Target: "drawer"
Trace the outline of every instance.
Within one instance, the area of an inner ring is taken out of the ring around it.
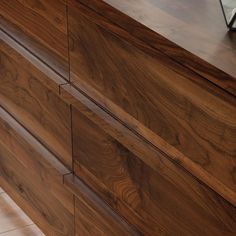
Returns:
[[[73,174],[65,176],[65,184],[70,191],[75,195],[75,236],[89,236],[93,235],[100,236],[98,235],[108,236],[112,235],[117,236],[126,236],[130,235],[136,236],[141,235],[138,231],[129,225],[115,212],[103,201],[84,183],[80,179],[75,176]]]
[[[1,31],[0,36],[2,40],[0,42],[0,72],[1,76],[0,81],[0,105],[6,109],[10,113],[48,148],[66,165],[71,168],[72,163],[71,150],[70,107],[59,98],[59,84],[66,82],[45,66],[33,56],[3,33]],[[6,44],[5,41],[10,44],[11,45]]]
[[[20,0],[0,0],[0,28],[2,29],[22,44],[29,50],[56,71],[64,77],[68,79],[68,55],[67,32],[66,9],[65,0],[34,0],[30,1]]]
[[[236,231],[236,208],[215,192],[199,181],[176,163],[171,162],[169,157],[139,136],[135,134],[106,112],[72,87],[68,85],[62,86],[62,96],[72,104],[72,122],[74,173],[86,183],[106,202],[120,215],[126,219],[130,224],[135,226],[143,235],[216,235],[234,235]]]
[[[193,174],[230,201],[235,202],[232,196],[236,191],[235,173],[236,165],[236,99],[232,96],[186,68],[181,66],[163,54],[151,48],[140,41],[133,38],[126,32],[103,17],[90,10],[78,1],[70,0],[69,5],[69,28],[70,46],[71,78],[72,83],[124,123],[131,129],[138,133],[169,156],[180,163]]]
[[[69,170],[62,165],[57,159],[34,138],[18,123],[7,113],[0,107],[0,184],[5,190],[14,200],[32,219],[42,230],[47,235],[65,235],[69,236],[73,235],[73,196],[70,192],[66,190],[63,184],[63,176],[69,173]]]

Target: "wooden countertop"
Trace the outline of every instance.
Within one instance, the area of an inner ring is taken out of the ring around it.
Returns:
[[[228,32],[218,0],[147,0],[89,0],[77,0],[83,3],[97,11],[127,31],[134,36],[144,41],[156,49],[163,52],[179,63],[183,64],[200,75],[206,78],[215,84],[223,88],[232,94],[236,95],[236,32]]]

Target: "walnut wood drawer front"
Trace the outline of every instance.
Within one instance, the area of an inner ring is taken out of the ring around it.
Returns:
[[[48,69],[41,68],[39,62],[25,50],[4,34],[0,32],[0,36],[12,46],[7,45],[2,39],[0,42],[0,104],[31,132],[35,136],[48,148],[59,157],[62,162],[70,168],[72,164],[71,149],[70,109],[68,105],[59,98],[59,84],[65,82],[60,77],[52,73],[50,74]]]
[[[230,201],[236,204],[236,184],[235,180],[236,172],[236,100],[233,96],[218,88],[193,72],[181,66],[166,56],[152,49],[147,45],[133,38],[126,32],[106,19],[90,10],[78,1],[70,0],[69,5],[69,20],[71,79],[72,83],[108,110],[134,130],[143,136],[174,159],[178,159],[182,166]]]
[[[0,107],[0,184],[6,191],[32,219],[43,231],[47,235],[69,236],[73,235],[73,195],[66,190],[63,184],[63,176],[70,172],[59,161],[34,138],[18,123],[7,113]]]
[[[66,85],[61,88],[63,97],[72,103],[72,121],[74,172],[79,177],[86,183],[106,202],[111,206],[113,210],[123,217],[143,235],[210,235],[234,235],[236,231],[236,209],[219,195],[201,183],[179,166],[171,162],[168,157],[160,152],[157,148],[143,140],[140,136],[136,135],[115,119],[71,86]]]
[[[30,1],[18,0],[0,0],[0,28],[7,32],[7,33],[13,37],[52,68],[64,77],[68,79],[68,55],[66,9],[65,0],[34,0]]]
[[[71,174],[66,176],[64,182],[67,187],[75,196],[75,235],[78,236],[104,235],[109,236],[113,235],[116,236],[124,236],[129,235],[136,236],[141,235],[138,231],[129,225],[101,199],[84,183],[77,177]]]

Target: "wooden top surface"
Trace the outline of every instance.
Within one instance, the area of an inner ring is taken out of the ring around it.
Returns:
[[[150,45],[172,57],[175,60],[188,67],[234,95],[236,94],[236,32],[228,32],[224,19],[220,4],[218,0],[128,0],[92,0],[94,1],[79,0],[95,10],[99,10],[101,14],[108,17],[122,27],[127,29],[130,33],[139,38],[146,41]],[[134,24],[132,20],[142,24],[145,29],[145,34],[141,25]],[[114,8],[124,14],[118,16]],[[114,7],[109,9],[108,5]],[[126,14],[130,18],[125,18]],[[167,38],[169,42],[164,42]]]

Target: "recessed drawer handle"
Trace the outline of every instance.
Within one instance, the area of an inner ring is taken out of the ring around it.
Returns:
[[[142,235],[141,233],[137,231],[134,227],[130,226],[125,220],[114,211],[99,197],[84,183],[77,177],[73,174],[69,174],[64,176],[64,183],[68,189],[70,191],[85,205],[94,210],[101,218],[106,219],[107,219],[107,222],[112,221],[115,225],[115,227],[120,229],[123,233],[123,235],[131,235],[135,236],[138,235]]]

